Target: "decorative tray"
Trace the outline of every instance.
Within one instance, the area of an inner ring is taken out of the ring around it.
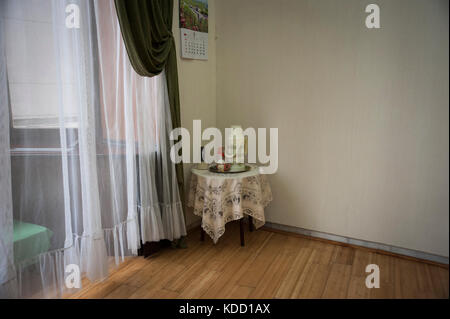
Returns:
[[[209,171],[215,173],[228,174],[241,173],[246,172],[251,170],[251,166],[247,165],[244,165],[246,166],[239,169],[234,169],[230,168],[227,170],[222,170],[218,169],[217,165],[214,165],[209,167]]]

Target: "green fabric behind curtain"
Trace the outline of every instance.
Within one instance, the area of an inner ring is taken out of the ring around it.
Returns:
[[[133,67],[138,74],[142,76],[152,77],[161,73],[165,68],[172,121],[173,128],[181,127],[179,92],[176,51],[175,44],[172,32],[173,6],[173,0],[114,0],[122,34],[130,61]],[[177,180],[181,199],[184,207],[184,179],[182,163],[176,165]]]

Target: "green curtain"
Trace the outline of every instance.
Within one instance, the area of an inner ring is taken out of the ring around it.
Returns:
[[[120,25],[122,36],[124,40],[128,55],[132,65],[135,70],[139,75],[150,77],[160,74],[165,68],[172,123],[173,128],[181,127],[179,93],[176,50],[172,32],[173,6],[173,0],[115,0],[115,5]],[[182,163],[176,165],[176,172],[180,197],[184,208],[184,179]]]

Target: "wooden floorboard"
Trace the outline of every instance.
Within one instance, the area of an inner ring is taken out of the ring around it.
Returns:
[[[110,274],[106,281],[93,283],[83,279],[83,289],[73,294],[66,298],[271,298],[425,298],[449,298],[449,268],[420,261],[388,255],[356,247],[347,247],[333,243],[319,241],[309,238],[274,232],[262,229],[250,233],[247,228],[245,234],[246,246],[240,247],[238,223],[229,223],[224,235],[215,246],[209,238],[200,243],[200,233],[198,229],[188,235],[188,249],[167,249],[150,258],[137,257],[129,258]],[[365,272],[367,264],[378,264],[380,271],[380,288],[368,289],[365,285],[367,273]]]

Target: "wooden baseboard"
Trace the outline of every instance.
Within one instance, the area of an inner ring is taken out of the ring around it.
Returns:
[[[350,238],[342,236],[328,234],[295,227],[271,223],[266,223],[262,229],[272,232],[297,237],[324,242],[336,245],[355,248],[376,253],[424,263],[444,268],[449,270],[448,257],[439,256],[407,249],[395,247],[389,245],[381,244],[360,240]],[[192,232],[198,229],[202,225],[200,220],[189,225],[188,232]],[[340,240],[324,238],[326,236],[333,237]],[[396,252],[391,250],[399,250],[405,253]],[[377,248],[375,246],[384,247],[386,249]],[[355,244],[356,241],[359,244]]]
[[[265,223],[267,224],[262,228],[267,231],[303,238],[307,239],[320,241],[336,245],[356,248],[372,252],[414,261],[422,262],[447,269],[449,270],[448,257],[439,256],[407,249],[394,247],[389,245],[381,244],[348,238],[348,237],[333,235],[323,233],[294,227],[271,223]],[[322,237],[324,236],[334,237],[341,240],[334,240]],[[394,252],[393,249],[404,251],[405,253]],[[376,248],[377,245],[382,247],[386,247],[387,249]],[[352,243],[353,242],[358,242],[358,244]],[[410,256],[413,254],[417,256]]]

